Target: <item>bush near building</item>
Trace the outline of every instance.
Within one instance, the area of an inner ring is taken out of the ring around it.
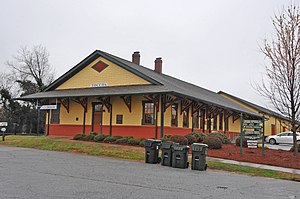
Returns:
[[[208,136],[212,136],[219,137],[223,145],[224,144],[231,144],[231,142],[229,138],[226,134],[218,132],[213,132],[207,135]]]
[[[221,149],[222,147],[222,142],[219,137],[215,136],[206,136],[208,137],[204,138],[204,144],[207,144],[209,149]]]
[[[188,139],[186,137],[177,135],[174,135],[170,137],[169,141],[174,141],[172,142],[179,143],[181,145],[188,145]]]

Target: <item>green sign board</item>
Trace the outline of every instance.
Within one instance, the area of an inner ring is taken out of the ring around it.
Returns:
[[[261,139],[262,143],[262,156],[264,156],[264,119],[260,120],[254,120],[250,119],[245,120],[244,121],[243,116],[241,113],[241,120],[240,144],[240,153],[242,156],[242,147],[243,139],[249,140],[249,143],[247,140],[247,144],[248,148],[258,148],[253,146],[256,144],[257,147],[257,141]]]

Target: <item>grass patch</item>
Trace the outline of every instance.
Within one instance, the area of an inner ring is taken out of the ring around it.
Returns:
[[[242,174],[252,176],[266,177],[278,179],[291,180],[300,180],[300,175],[277,171],[270,170],[266,169],[262,169],[245,166],[235,165],[224,163],[216,161],[207,161],[208,166],[211,170],[212,169],[227,171],[239,174]]]
[[[13,146],[18,147],[31,148],[43,150],[58,151],[67,152],[78,153],[96,156],[104,156],[108,157],[117,158],[140,161],[144,160],[144,148],[140,147],[123,146],[119,145],[108,144],[91,142],[75,141],[72,140],[68,137],[64,137],[24,136],[7,136],[4,142],[0,138],[0,145]],[[223,163],[216,161],[207,161],[208,167],[211,169],[226,171],[241,174],[252,176],[268,177],[270,178],[290,180],[300,180],[300,175],[264,169],[261,169],[244,166],[234,165]],[[190,157],[189,160],[191,162]]]
[[[79,153],[90,155],[101,156],[134,160],[144,160],[144,148],[137,148],[113,145],[102,144],[90,142],[75,141],[67,140],[71,138],[46,137],[42,136],[37,137],[35,136],[6,136],[4,143],[1,139],[0,144],[2,145],[13,146],[18,147],[31,148],[43,150],[57,151]]]

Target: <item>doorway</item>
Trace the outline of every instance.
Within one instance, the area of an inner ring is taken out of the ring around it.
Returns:
[[[99,132],[101,134],[103,134],[103,128],[102,130],[103,122],[103,114],[104,110],[103,109],[103,104],[99,102],[93,102],[92,105],[92,131]]]

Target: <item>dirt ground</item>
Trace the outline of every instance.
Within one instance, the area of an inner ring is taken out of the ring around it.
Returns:
[[[292,152],[280,150],[265,149],[265,155],[263,158],[262,154],[262,150],[261,148],[255,149],[243,148],[242,155],[240,155],[240,147],[236,146],[233,144],[226,144],[222,146],[222,149],[215,150],[211,149],[208,150],[208,156],[213,157],[234,160],[239,161],[256,163],[260,164],[264,164],[283,167],[290,168],[300,169],[300,153],[296,156],[294,156]]]

